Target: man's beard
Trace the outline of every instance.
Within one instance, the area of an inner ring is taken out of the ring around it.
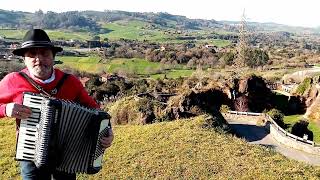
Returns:
[[[39,66],[34,66],[34,67],[29,69],[29,70],[31,73],[32,74],[36,77],[44,80],[50,78],[50,77],[52,73],[52,67],[43,65],[37,65]]]

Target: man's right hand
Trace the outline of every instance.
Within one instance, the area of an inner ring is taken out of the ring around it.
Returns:
[[[20,119],[24,119],[29,117],[30,115],[31,117],[32,112],[31,108],[30,108],[26,106],[15,103],[8,103],[6,106],[6,116],[8,117],[12,117]]]

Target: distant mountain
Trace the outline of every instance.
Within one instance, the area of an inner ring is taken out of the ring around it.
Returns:
[[[285,31],[293,33],[320,33],[320,27],[316,28],[312,28],[297,26],[292,26],[286,25],[270,22],[263,23],[255,22],[247,22],[247,26],[252,29],[256,31],[277,32],[281,31]],[[236,25],[242,23],[239,21],[219,21],[220,23],[225,24],[232,25]]]
[[[97,32],[101,29],[101,24],[124,20],[127,21],[136,20],[144,22],[161,29],[172,28],[178,30],[199,30],[203,29],[214,28],[215,30],[220,29],[224,31],[237,32],[237,26],[241,22],[235,21],[222,21],[198,19],[190,19],[184,16],[171,14],[162,12],[158,13],[127,12],[125,11],[72,11],[57,13],[49,11],[50,12],[45,13],[40,10],[34,13],[15,11],[0,10],[0,27],[5,28],[10,28],[27,29],[33,27],[39,27],[47,29],[60,29],[83,30]],[[320,28],[314,28],[296,27],[273,23],[269,23],[247,22],[249,28],[255,31],[285,31],[295,33],[320,33]]]
[[[103,12],[95,11],[72,11],[60,13],[50,12],[45,13],[40,10],[34,13],[12,11],[0,10],[0,26],[10,28],[21,28],[40,27],[48,29],[63,28],[84,28],[88,30],[95,30],[99,29],[98,23],[105,23],[117,21],[122,20],[137,20],[157,25],[163,28],[170,28],[193,29],[199,29],[207,27],[218,27],[223,26],[214,20],[190,19],[186,18],[185,16],[173,15],[166,13],[142,13],[136,12],[114,11],[107,11]]]

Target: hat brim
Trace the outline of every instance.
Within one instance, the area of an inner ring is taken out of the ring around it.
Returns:
[[[28,49],[33,48],[50,48],[55,55],[58,51],[59,52],[63,51],[63,48],[59,47],[51,46],[47,47],[49,46],[31,46],[29,47],[19,48],[12,51],[13,54],[19,56],[24,56],[25,53]]]

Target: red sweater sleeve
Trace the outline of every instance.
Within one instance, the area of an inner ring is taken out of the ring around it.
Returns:
[[[15,74],[11,73],[7,75],[0,81],[0,118],[5,117],[6,115],[5,111],[7,102],[8,103],[13,102],[13,98],[15,95],[15,91],[12,87],[11,80],[14,75]]]

